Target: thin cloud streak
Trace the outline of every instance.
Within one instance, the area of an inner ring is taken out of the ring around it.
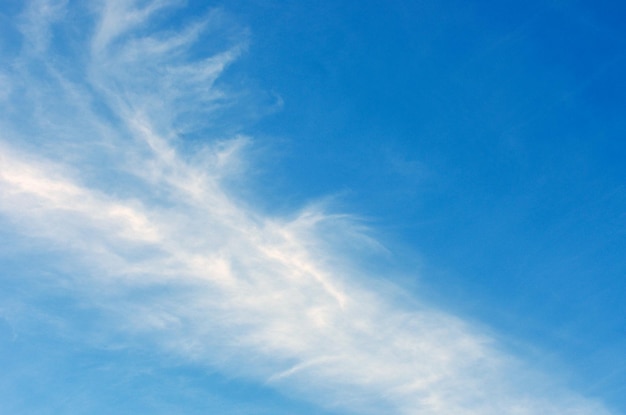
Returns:
[[[311,206],[291,219],[267,217],[238,202],[225,181],[245,163],[245,149],[250,140],[244,137],[210,140],[197,155],[186,155],[179,135],[189,129],[201,130],[203,114],[228,104],[229,96],[216,85],[219,76],[245,48],[246,36],[222,53],[194,59],[193,48],[219,18],[218,11],[174,34],[146,31],[151,18],[180,2],[168,1],[136,2],[106,1],[98,11],[95,34],[76,55],[86,59],[82,68],[65,69],[67,56],[52,55],[50,29],[42,29],[43,10],[55,10],[54,16],[62,16],[65,2],[37,2],[24,17],[23,32],[38,45],[15,59],[20,72],[7,71],[0,79],[16,80],[28,97],[21,103],[10,90],[2,106],[39,107],[29,126],[27,116],[3,117],[0,153],[0,210],[23,238],[40,238],[64,249],[66,262],[85,272],[75,293],[110,313],[114,324],[102,330],[119,331],[231,376],[250,378],[326,407],[353,412],[460,415],[540,414],[610,414],[602,405],[552,385],[513,357],[500,351],[492,338],[457,317],[418,303],[411,308],[396,306],[391,298],[367,288],[368,278],[340,265],[322,229],[332,228],[355,244],[369,238],[356,230],[348,217],[328,214]],[[42,74],[31,69],[34,62],[46,62]],[[37,149],[27,143],[35,134],[37,143],[48,143]],[[82,121],[73,123],[77,110]],[[102,288],[113,285],[115,294]]]

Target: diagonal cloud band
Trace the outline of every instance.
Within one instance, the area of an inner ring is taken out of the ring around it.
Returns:
[[[231,94],[218,86],[219,74],[245,50],[247,33],[231,29],[223,11],[215,11],[174,31],[158,31],[151,22],[166,15],[179,1],[108,1],[91,11],[67,1],[32,1],[19,23],[24,46],[12,58],[12,65],[0,75],[0,100],[4,113],[0,121],[0,213],[12,222],[17,236],[51,241],[62,250],[64,260],[87,272],[75,294],[89,297],[95,306],[108,310],[118,325],[103,330],[119,330],[207,367],[260,382],[328,408],[361,413],[502,415],[507,414],[609,414],[602,404],[556,386],[511,355],[500,350],[495,339],[458,317],[422,304],[402,307],[368,285],[368,277],[340,264],[322,229],[330,228],[355,243],[368,238],[353,228],[350,218],[308,207],[291,219],[267,217],[234,197],[227,180],[243,166],[248,138],[214,139],[206,136],[205,144],[192,150],[179,138],[190,131],[201,131],[205,122],[220,123],[220,110],[233,104]],[[208,57],[197,57],[197,43],[234,38],[226,48]],[[70,37],[74,30],[93,33],[87,41]],[[69,16],[81,15],[81,27],[71,27]]]

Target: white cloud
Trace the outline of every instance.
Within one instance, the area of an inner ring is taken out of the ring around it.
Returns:
[[[361,243],[369,238],[354,228],[349,217],[328,214],[310,207],[291,219],[266,217],[237,202],[223,179],[238,168],[248,138],[211,139],[196,156],[185,156],[180,138],[180,118],[190,112],[207,111],[229,98],[214,85],[219,75],[241,50],[246,37],[224,52],[208,58],[193,59],[187,52],[211,25],[211,16],[177,33],[148,33],[144,30],[149,18],[177,2],[165,1],[138,2],[104,1],[93,40],[82,44],[91,48],[84,69],[69,74],[54,64],[67,56],[51,56],[43,77],[30,71],[24,74],[27,103],[3,103],[51,109],[37,112],[27,127],[25,118],[3,119],[0,153],[0,213],[12,221],[23,237],[41,238],[63,249],[66,261],[90,275],[73,294],[86,296],[112,316],[115,324],[102,330],[120,330],[197,363],[261,382],[325,406],[356,412],[459,415],[544,414],[609,414],[601,405],[555,386],[500,349],[492,338],[460,318],[424,305],[397,306],[390,296],[368,288],[368,278],[336,259],[335,248],[319,229],[332,229],[349,243]],[[39,24],[42,13],[26,14],[25,37],[44,39]],[[26,143],[36,133],[38,142],[48,142],[37,151]],[[38,41],[38,59],[47,59],[46,42]],[[55,2],[39,2],[42,11]],[[113,285],[115,294],[100,288]],[[29,54],[18,58],[28,63]]]

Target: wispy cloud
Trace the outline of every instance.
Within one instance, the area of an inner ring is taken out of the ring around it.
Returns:
[[[222,12],[214,11],[175,32],[156,31],[150,22],[179,1],[105,1],[93,16],[84,9],[80,29],[62,20],[71,6],[75,20],[80,6],[65,2],[37,1],[24,14],[20,28],[36,48],[28,47],[0,77],[5,115],[0,119],[0,212],[11,221],[22,238],[38,238],[53,242],[72,266],[83,271],[73,295],[84,296],[110,314],[115,324],[101,329],[121,332],[232,376],[243,376],[328,407],[357,412],[412,414],[608,414],[601,404],[554,386],[511,355],[501,351],[493,338],[460,318],[417,302],[410,306],[397,306],[392,297],[369,287],[370,276],[356,272],[341,259],[326,232],[343,237],[343,243],[362,243],[370,238],[359,231],[349,216],[328,214],[318,207],[307,207],[290,218],[265,216],[239,201],[226,180],[245,164],[246,137],[207,137],[202,147],[190,151],[180,136],[190,129],[201,131],[206,118],[218,123],[212,112],[229,103],[230,96],[217,86],[218,77],[246,46],[244,31],[224,50],[209,57],[197,56],[193,46],[219,36]],[[92,37],[51,49],[62,26],[65,36],[78,29]]]

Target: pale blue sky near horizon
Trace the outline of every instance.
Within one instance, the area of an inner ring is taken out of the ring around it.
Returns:
[[[460,363],[439,370],[433,350],[406,364],[419,372],[444,378],[418,391],[438,397],[498,385],[490,376],[515,379],[494,394],[491,412],[481,393],[461,395],[469,415],[500,413],[574,413],[579,398],[581,414],[592,413],[596,401],[610,414],[626,414],[626,83],[626,7],[618,2],[374,1],[103,1],[88,7],[73,1],[8,1],[0,5],[0,163],[0,297],[0,413],[135,413],[346,414],[350,413],[453,414],[456,406],[398,391],[413,385],[398,362],[412,354],[396,343],[394,336],[418,348],[440,335]],[[187,292],[198,283],[198,251],[212,258],[206,275],[237,275],[239,289],[216,284]],[[373,380],[355,379],[358,366],[343,353],[370,361]],[[475,342],[481,353],[465,367],[456,349]],[[361,331],[362,317],[373,327],[391,327],[387,341]],[[424,324],[404,322],[405,315],[427,310]],[[374,296],[373,303],[344,308],[353,291],[355,300]],[[303,338],[304,345],[276,345],[272,338]],[[510,395],[538,405],[508,408]],[[290,278],[301,273],[314,275],[311,283]],[[215,55],[205,68],[188,64]],[[124,310],[137,311],[138,323],[123,316]],[[441,318],[452,326],[434,332]],[[33,23],[50,20],[50,31]],[[306,324],[290,323],[301,312]],[[198,33],[185,29],[201,20]]]

